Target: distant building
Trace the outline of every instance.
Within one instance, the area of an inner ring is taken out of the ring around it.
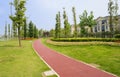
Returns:
[[[99,32],[110,32],[109,18],[109,16],[105,16],[107,17],[98,17],[96,20],[97,24],[93,27],[93,31],[94,33]],[[115,31],[117,31],[115,30],[120,31],[120,14],[118,17],[118,25],[116,26],[113,22],[113,30]]]
[[[73,35],[75,30],[75,26],[73,25],[71,25],[71,34]],[[80,27],[81,26],[77,25],[77,32],[80,33]]]
[[[97,23],[94,27],[93,25],[92,31],[93,29],[93,33],[102,32],[110,32],[109,18],[109,16],[105,16],[107,17],[98,17],[96,20]],[[113,22],[113,30],[116,31],[120,32],[120,14],[118,17],[118,25],[116,26]],[[74,34],[75,26],[73,24],[71,27],[71,34]],[[87,26],[85,26],[85,30],[87,30],[87,32],[90,32],[90,28]],[[77,30],[80,34],[80,29],[81,31],[79,24],[77,27]]]

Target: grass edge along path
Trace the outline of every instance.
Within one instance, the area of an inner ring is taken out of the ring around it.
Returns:
[[[46,39],[42,39],[42,41],[47,47],[48,45],[48,47],[60,52],[61,53],[71,57],[77,60],[81,60],[85,62],[90,64],[94,64],[100,66],[99,68],[104,70],[115,74],[119,76],[120,76],[120,69],[119,71],[120,65],[119,67],[120,63],[120,58],[119,60],[120,55],[120,51],[119,48],[120,50],[119,46],[109,45],[111,46],[107,45],[98,45],[100,44],[96,45],[62,45],[58,46],[60,45],[54,45],[48,43],[50,42],[46,42]],[[74,49],[70,49],[70,47],[75,47]],[[83,47],[81,49],[77,48],[79,47]],[[91,61],[91,60],[95,60],[96,61]],[[78,56],[80,55],[82,54],[82,56]],[[114,51],[111,50],[115,49],[114,50]],[[98,53],[95,52],[98,51]],[[77,53],[72,53],[75,52]],[[105,59],[107,60],[102,60]],[[109,64],[112,63],[114,64]],[[115,50],[115,54],[114,52]],[[86,53],[87,51],[87,55]],[[107,54],[108,52],[108,56]],[[83,51],[85,52],[82,52]],[[112,57],[113,56],[115,57]],[[113,68],[114,67],[116,68]]]
[[[120,46],[120,43],[114,42],[107,42],[97,41],[93,41],[89,42],[91,41],[85,42],[86,41],[82,42],[78,41],[80,42],[69,42],[55,41],[50,40],[52,39],[47,39],[46,42],[50,44],[55,45],[63,46],[64,44],[64,46],[73,45],[105,45],[116,46]]]
[[[55,75],[49,76],[46,77],[59,77],[59,75],[51,68],[52,67],[48,65],[45,61],[37,52],[34,48],[34,45],[33,47],[35,40],[32,44],[32,47],[34,51],[41,60],[49,67],[49,69],[55,73]],[[44,72],[45,72],[45,71],[44,70]],[[44,76],[43,75],[43,77],[44,77]]]

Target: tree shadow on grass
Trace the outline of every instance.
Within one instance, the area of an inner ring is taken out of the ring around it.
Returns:
[[[0,63],[12,62],[15,58],[16,57],[10,56],[3,56],[5,57],[0,57]]]
[[[18,47],[20,46],[14,45],[1,45],[0,47]]]

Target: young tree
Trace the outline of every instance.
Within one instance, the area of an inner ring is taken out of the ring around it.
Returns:
[[[64,25],[64,30],[65,34],[63,35],[67,38],[70,37],[70,24],[68,22],[68,17],[67,17],[65,9],[63,8],[64,9],[63,13]]]
[[[59,11],[58,14],[58,21],[59,19],[58,24],[58,35],[60,39],[61,36],[61,16]]]
[[[85,9],[82,15],[80,15],[79,19],[80,17],[80,22],[81,34],[83,37],[86,33],[85,26],[87,26],[87,20],[88,14],[86,10]]]
[[[39,37],[43,37],[43,30],[41,28],[39,31]]]
[[[72,8],[72,9],[74,21],[75,30],[74,33],[74,37],[78,37],[77,30],[77,25],[76,18],[75,7]]]
[[[27,35],[27,21],[25,17],[24,24],[24,39],[26,39]]]
[[[12,14],[10,17],[10,18],[14,23],[18,30],[18,33],[19,45],[21,48],[21,34],[20,30],[21,32],[21,27],[24,26],[25,12],[26,9],[25,6],[26,1],[24,0],[14,0],[15,13],[14,17]]]
[[[34,38],[38,38],[38,31],[35,25],[34,28],[34,32],[33,30],[34,36]]]
[[[56,14],[56,19],[55,32],[55,38],[59,38],[59,16],[60,15]]]
[[[90,27],[90,31],[92,34],[93,30],[92,32],[92,28],[96,23],[95,19],[94,21],[94,16],[92,11],[91,10],[89,17],[87,12],[86,9],[80,17],[80,23],[81,29],[84,29],[80,31],[82,32],[80,33],[84,33],[82,34],[86,33],[85,29],[85,25],[86,26]]]
[[[37,27],[36,31],[36,35],[37,33],[36,38],[39,38],[39,31]]]
[[[11,38],[13,38],[13,27],[11,25]]]
[[[56,30],[52,29],[50,31],[50,37],[54,37],[55,35],[55,31]]]
[[[96,25],[96,21],[94,20],[94,16],[92,11],[91,11],[89,16],[88,17],[87,21],[88,19],[87,23],[89,24],[86,24],[90,27],[90,31],[92,34],[93,30],[92,32],[92,27]]]
[[[4,35],[7,40],[7,24],[5,24],[5,35]]]
[[[109,18],[110,30],[112,33],[113,31],[113,19],[114,7],[114,2],[111,0],[109,0],[108,7]]]
[[[10,24],[8,24],[8,36],[9,40],[11,35],[10,34]]]
[[[33,30],[33,25],[32,21],[30,21],[29,26],[29,32],[28,33],[30,38],[33,38],[34,34],[33,33],[34,28]]]
[[[115,0],[114,9],[114,20],[113,21],[115,25],[114,29],[115,27],[115,31],[117,31],[117,26],[119,22],[118,19],[119,21],[118,12],[119,8],[118,4],[118,0]]]

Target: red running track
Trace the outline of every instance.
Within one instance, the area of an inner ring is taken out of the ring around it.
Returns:
[[[55,52],[55,51],[48,48],[42,44],[40,40],[36,40],[35,42],[34,40],[33,47],[35,50],[39,55],[52,69],[61,77],[117,77],[113,75],[102,71],[93,67],[82,62],[77,61],[71,58],[65,56],[59,53]]]

